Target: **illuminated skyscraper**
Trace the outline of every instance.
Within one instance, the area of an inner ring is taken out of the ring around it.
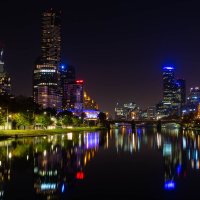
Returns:
[[[61,55],[61,12],[59,11],[55,11],[51,9],[52,10],[50,10],[43,12],[42,17],[42,33],[41,37],[42,37],[41,43],[42,57],[42,62],[45,64],[52,64],[52,65],[57,67],[60,65]]]
[[[156,106],[157,108],[157,118],[161,118],[170,115],[181,115],[181,109],[183,105],[185,102],[186,91],[185,80],[181,79],[177,79],[176,81],[174,74],[175,68],[172,66],[167,66],[163,67],[163,100]]]
[[[3,49],[1,49],[0,52],[0,95],[9,95],[7,96],[11,95],[11,80],[9,76],[6,72],[4,68],[3,53]]]
[[[85,90],[84,93],[84,109],[89,110],[98,110],[98,105],[86,92]]]
[[[192,87],[194,88],[190,88],[190,91],[188,95],[186,104],[183,109],[182,112],[182,114],[187,114],[193,112],[197,112],[200,101],[200,91],[199,87]]]
[[[193,105],[197,107],[200,102],[200,91],[199,87],[193,87],[195,88],[190,88],[190,90],[187,100],[187,104]]]
[[[84,99],[84,84],[83,80],[76,80],[78,81],[71,82],[65,85],[65,94],[63,95],[64,97],[64,110],[69,110],[77,112],[81,112],[83,111]]]
[[[186,100],[186,87],[185,80],[183,79],[177,79],[176,82],[176,92],[177,90],[176,94],[176,98],[179,104],[180,102],[181,106],[184,104],[185,104]]]
[[[163,101],[169,104],[173,103],[174,102],[176,97],[175,98],[176,89],[174,73],[174,67],[168,66],[167,67],[163,67]]]
[[[41,56],[37,61],[35,65],[33,77],[33,91],[34,101],[40,105],[44,108],[54,108],[58,110],[61,109],[61,94],[59,82],[59,68],[61,56],[61,13],[51,9],[47,11],[43,12],[42,17],[41,43]]]
[[[62,97],[62,107],[64,110],[68,110],[67,109],[75,106],[69,106],[69,100],[71,103],[70,97],[69,99],[69,95],[71,88],[73,84],[74,86],[76,74],[75,73],[75,68],[73,66],[69,65],[70,66],[62,65],[61,65],[59,69],[60,77],[60,85]]]

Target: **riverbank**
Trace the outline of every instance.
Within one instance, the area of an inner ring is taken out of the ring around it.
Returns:
[[[71,128],[55,129],[48,129],[36,130],[32,129],[24,130],[0,130],[0,139],[14,138],[29,137],[44,136],[57,134],[61,134],[71,132],[88,131],[96,131],[105,129],[105,127],[75,127]]]

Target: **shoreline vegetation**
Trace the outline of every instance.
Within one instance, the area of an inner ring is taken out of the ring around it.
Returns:
[[[8,139],[11,138],[15,138],[30,137],[45,136],[57,134],[62,134],[71,132],[88,131],[95,131],[107,129],[104,127],[93,126],[91,127],[75,127],[71,128],[47,129],[35,129],[17,130],[0,130],[0,140]]]

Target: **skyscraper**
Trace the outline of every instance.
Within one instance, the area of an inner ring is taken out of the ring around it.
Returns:
[[[190,88],[190,90],[187,100],[187,104],[190,105],[194,105],[196,108],[200,102],[200,88],[198,87],[192,87],[194,88]]]
[[[5,70],[4,68],[3,53],[3,49],[0,49],[0,95],[7,96],[11,95],[11,79],[8,74]]]
[[[174,70],[175,70],[174,67],[170,66],[166,66],[168,67],[163,67],[163,101],[170,104],[174,102],[176,97],[175,98],[176,88],[175,83]]]
[[[177,79],[177,81],[174,74],[175,68],[172,66],[166,66],[164,67],[163,68],[163,100],[156,106],[157,108],[157,118],[160,118],[171,115],[181,115],[181,109],[184,103],[185,103],[186,89],[185,84],[185,80],[181,79]]]
[[[87,110],[98,110],[99,108],[98,109],[98,105],[86,92],[85,90],[84,93],[84,109]]]
[[[61,12],[55,11],[52,9],[46,11],[42,13],[41,47],[41,55],[36,62],[33,75],[33,93],[34,101],[40,105],[44,108],[50,108],[61,109],[61,93],[59,85],[59,68],[61,57]]]
[[[84,84],[83,80],[76,80],[76,81],[66,84],[65,92],[64,97],[65,105],[64,109],[66,110],[70,110],[78,113],[83,111],[84,97]]]
[[[191,113],[196,113],[198,111],[200,100],[200,91],[199,87],[192,87],[189,92],[186,103],[182,110],[182,113],[183,115]]]
[[[186,99],[186,87],[185,80],[183,79],[177,79],[176,82],[176,92],[177,90],[176,95],[177,102],[181,104],[181,107],[184,103],[185,105]]]
[[[62,65],[61,64],[59,72],[60,76],[60,85],[62,97],[62,108],[65,110],[69,109],[75,106],[71,106],[71,103],[68,102],[72,102],[71,98],[69,97],[71,93],[70,91],[74,84],[75,84],[75,80],[76,76],[75,69],[73,66],[69,65],[70,66]]]
[[[52,9],[49,10],[42,13],[42,23],[41,44],[42,58],[42,62],[45,64],[52,64],[52,66],[57,67],[60,65],[61,55],[61,12],[59,11],[55,11]]]

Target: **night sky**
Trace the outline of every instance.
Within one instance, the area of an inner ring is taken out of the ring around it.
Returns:
[[[77,71],[77,79],[85,79],[85,86],[88,93],[99,104],[102,111],[106,111],[113,112],[115,106],[117,102],[122,103],[135,102],[143,108],[158,103],[162,96],[162,66],[168,64],[173,64],[176,68],[176,78],[185,78],[187,86],[187,92],[191,86],[200,86],[200,3],[191,0],[171,1],[144,1],[140,0],[136,1],[118,1],[106,0],[96,1],[40,0],[26,1],[26,3],[19,1],[4,1],[0,3],[0,41],[5,45],[5,57],[6,69],[9,73],[12,79],[12,88],[15,95],[21,95],[32,96],[32,73],[35,60],[40,54],[41,12],[45,9],[51,8],[60,9],[62,12],[62,62],[74,65]]]

